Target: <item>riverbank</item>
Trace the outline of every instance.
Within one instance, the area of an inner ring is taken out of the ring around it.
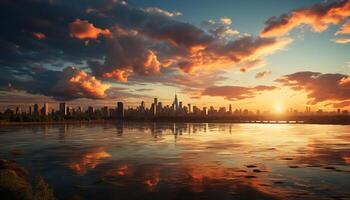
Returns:
[[[33,122],[7,122],[9,121],[0,122],[0,126],[4,126],[19,125],[46,125],[63,124],[89,124],[106,123],[111,123],[116,121],[114,120],[88,120],[78,121],[72,120],[68,120],[66,121],[51,121]]]
[[[67,124],[96,124],[113,123],[117,123],[124,122],[122,123],[143,122],[178,123],[241,123],[264,124],[309,124],[332,125],[350,125],[350,116],[304,116],[306,117],[288,118],[262,118],[236,117],[175,117],[153,118],[125,118],[121,120],[119,119],[95,120],[76,120],[54,121],[30,122],[12,122],[4,121],[0,122],[0,126],[25,125],[44,125]]]
[[[29,172],[24,168],[17,165],[15,161],[7,160],[0,160],[0,195],[2,199],[11,200],[54,200],[56,199],[51,188],[42,177],[38,176],[34,178],[35,179],[30,178]]]

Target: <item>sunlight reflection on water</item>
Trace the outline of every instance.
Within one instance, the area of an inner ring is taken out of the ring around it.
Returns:
[[[113,123],[107,124],[15,126],[1,127],[0,132],[0,150],[1,158],[14,160],[26,167],[34,174],[43,175],[52,186],[58,198],[64,199],[77,195],[84,199],[189,199],[230,199],[234,198],[251,199],[350,199],[350,126],[285,124],[250,124],[190,123]],[[15,150],[19,150],[24,153],[18,155],[10,154]]]

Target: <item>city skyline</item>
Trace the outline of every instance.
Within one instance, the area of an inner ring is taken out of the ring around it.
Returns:
[[[346,110],[350,109],[350,60],[349,55],[350,45],[350,0],[321,1],[313,0],[300,2],[290,1],[276,3],[270,0],[264,3],[257,1],[204,1],[192,0],[185,4],[175,1],[165,2],[158,0],[147,1],[137,0],[124,1],[118,0],[72,2],[64,0],[45,1],[28,1],[27,9],[23,9],[25,1],[5,1],[0,3],[4,30],[0,35],[0,64],[2,71],[0,78],[0,109],[5,110],[8,106],[27,105],[33,102],[55,104],[62,102],[75,106],[81,105],[86,106],[93,105],[97,107],[112,106],[118,101],[124,102],[125,106],[138,107],[140,98],[148,104],[152,103],[154,96],[166,104],[171,104],[174,91],[181,96],[182,101],[201,107],[232,105],[251,110],[287,110],[291,108],[302,111],[307,107],[331,112],[338,109]],[[21,15],[13,15],[20,10]]]
[[[139,199],[150,200],[177,199],[186,200],[201,199],[206,200],[247,199],[251,200],[350,199],[350,0],[113,0],[0,0],[0,142],[0,199],[13,200],[83,200],[109,199],[128,200]]]
[[[304,111],[291,108],[282,109],[281,107],[275,107],[274,110],[250,110],[246,108],[237,106],[230,104],[227,106],[222,105],[220,106],[216,106],[210,105],[201,107],[195,104],[187,103],[178,98],[177,94],[175,93],[174,98],[171,104],[166,104],[157,98],[154,98],[152,103],[146,104],[146,101],[140,100],[139,106],[125,106],[123,102],[119,101],[113,106],[107,106],[97,107],[92,105],[82,106],[73,106],[66,102],[62,102],[55,104],[43,103],[42,106],[37,103],[24,106],[25,105],[18,105],[8,106],[3,112],[3,114],[18,115],[41,116],[57,115],[60,116],[72,116],[76,114],[80,114],[85,113],[91,116],[96,114],[107,118],[119,116],[123,118],[124,116],[135,117],[157,117],[180,116],[192,115],[195,116],[215,116],[246,115],[284,115],[307,114],[305,115],[314,114],[348,115],[349,111],[346,109],[342,109],[338,108],[331,111],[325,111],[321,109],[314,109],[310,106],[306,106]]]

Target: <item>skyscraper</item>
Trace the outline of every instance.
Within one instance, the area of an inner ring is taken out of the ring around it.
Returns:
[[[42,109],[42,115],[47,116],[49,112],[49,110],[48,103],[45,103]]]
[[[67,108],[66,103],[60,103],[59,106],[59,112],[62,116],[66,116],[67,114]]]
[[[141,112],[145,112],[146,108],[145,106],[145,102],[143,101],[141,101],[140,110]]]
[[[28,113],[30,115],[32,115],[32,106],[29,106]]]
[[[95,109],[91,106],[89,106],[87,111],[90,116],[91,116],[95,113]]]
[[[122,102],[118,102],[117,105],[117,117],[119,118],[123,118],[124,116],[124,112],[123,103]]]
[[[175,111],[178,111],[179,106],[178,103],[177,95],[175,92],[175,95],[173,105]]]
[[[158,113],[157,104],[158,106],[158,99],[156,98],[154,98],[153,109],[153,114],[155,117]]]
[[[102,109],[103,118],[104,117],[106,117],[104,118],[109,117],[110,114],[109,113],[108,107],[106,106],[105,105]]]
[[[33,113],[35,115],[39,115],[39,108],[38,104],[34,104],[34,108]]]

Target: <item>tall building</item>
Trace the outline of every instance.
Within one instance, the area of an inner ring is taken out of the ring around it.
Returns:
[[[82,113],[82,111],[83,111],[81,106],[79,106],[77,110],[78,113]]]
[[[35,115],[39,115],[39,108],[38,104],[34,104],[34,108],[33,113]]]
[[[154,116],[158,114],[158,110],[157,107],[158,103],[158,99],[156,98],[154,98],[153,109],[153,114]]]
[[[146,108],[145,107],[145,102],[143,101],[141,101],[140,110],[141,112],[145,112]]]
[[[124,112],[123,103],[121,102],[117,102],[117,117],[119,118],[123,118],[124,116]]]
[[[162,112],[163,106],[162,107],[162,102],[158,102],[157,108],[157,112],[159,116]]]
[[[207,115],[207,107],[203,107],[203,115]]]
[[[229,114],[232,115],[232,107],[230,103],[229,108]]]
[[[59,106],[59,111],[60,115],[65,116],[67,115],[67,107],[66,103],[60,103]]]
[[[15,114],[17,115],[21,114],[21,108],[20,107],[16,107]]]
[[[174,110],[177,111],[179,110],[179,106],[176,92],[175,95],[173,105]]]
[[[32,115],[32,106],[29,106],[28,113],[30,115]]]
[[[109,117],[109,111],[107,106],[105,106],[101,109],[102,111],[103,117],[106,117],[104,118]]]
[[[93,115],[95,110],[94,109],[92,106],[89,106],[87,111],[90,116],[92,116]]]
[[[42,109],[42,115],[47,116],[49,114],[49,110],[48,103],[45,103]]]

